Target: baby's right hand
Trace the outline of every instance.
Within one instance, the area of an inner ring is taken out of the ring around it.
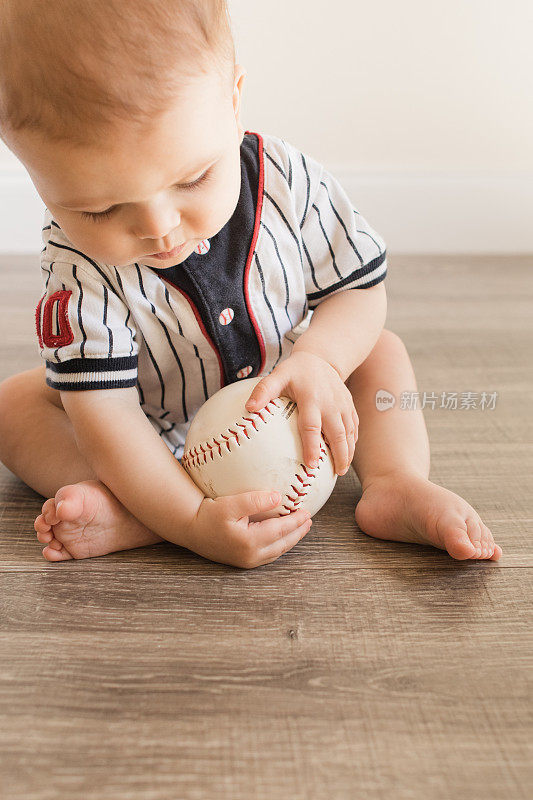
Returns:
[[[187,548],[213,561],[248,569],[273,562],[296,545],[310,529],[312,522],[307,511],[300,509],[284,516],[266,519],[259,522],[250,522],[249,517],[261,512],[272,510],[280,501],[279,492],[274,499],[271,491],[252,491],[210,499],[206,497],[201,503],[196,514],[187,530]]]

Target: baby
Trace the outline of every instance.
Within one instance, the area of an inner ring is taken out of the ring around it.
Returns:
[[[246,71],[236,61],[225,0],[52,0],[3,0],[0,9],[0,132],[5,143],[23,163],[46,207],[41,258],[43,289],[34,317],[43,366],[11,376],[0,387],[0,456],[3,464],[46,499],[34,526],[49,562],[90,557],[169,540],[212,560],[248,569],[271,562],[292,548],[311,529],[309,515],[301,509],[283,517],[250,523],[249,516],[275,507],[279,498],[263,491],[207,499],[179,463],[188,427],[204,401],[227,383],[261,375],[246,407],[252,414],[282,393],[297,401],[305,463],[313,470],[322,429],[340,476],[353,464],[363,489],[354,517],[363,532],[378,538],[432,545],[459,559],[499,559],[502,552],[476,511],[461,497],[429,481],[430,454],[422,411],[376,409],[376,391],[385,388],[397,397],[417,386],[403,341],[385,327],[386,244],[353,206],[338,181],[312,158],[277,136],[244,131],[239,115]]]

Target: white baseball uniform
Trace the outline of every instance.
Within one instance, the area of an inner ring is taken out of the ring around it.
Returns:
[[[95,261],[74,247],[46,209],[41,260],[44,292],[36,308],[36,327],[48,385],[59,390],[85,390],[136,386],[143,412],[175,456],[181,458],[189,423],[205,401],[223,386],[242,378],[268,375],[278,363],[290,355],[294,343],[308,325],[314,308],[329,295],[350,289],[371,287],[385,278],[387,268],[385,242],[355,209],[339,182],[316,161],[281,138],[246,131],[241,147],[241,193],[233,216],[215,236],[203,242],[182,264],[158,269],[141,262],[120,267]]]

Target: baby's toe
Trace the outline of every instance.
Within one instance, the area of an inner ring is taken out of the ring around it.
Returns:
[[[45,544],[50,544],[54,537],[52,531],[37,531],[37,538],[40,543]]]
[[[55,549],[49,545],[42,550],[43,557],[49,561],[61,561],[68,560],[73,558],[64,547],[60,544],[60,549]]]
[[[467,533],[470,540],[475,549],[475,554],[473,557],[478,559],[484,557],[482,556],[483,550],[483,546],[482,539],[483,535],[481,523],[475,517],[469,517],[465,520],[467,527]]]
[[[45,520],[42,514],[39,514],[34,521],[34,528],[37,533],[46,533],[50,532],[51,527]]]
[[[55,538],[51,538],[53,539],[47,545],[53,549],[60,550],[63,546],[63,545],[60,541]]]
[[[495,544],[494,548],[494,552],[490,558],[490,560],[498,561],[501,557],[503,552],[501,547],[499,545]]]
[[[482,542],[483,540],[486,555],[483,557],[493,560],[499,560],[502,554],[502,549],[495,543],[493,535],[490,529],[483,523],[481,523],[483,537]]]
[[[491,530],[481,520],[473,517],[468,517],[466,521],[468,536],[475,550],[475,555],[469,557],[480,559],[499,560],[502,554],[502,548],[495,544]]]
[[[35,519],[34,524],[34,528],[36,532],[36,537],[40,543],[45,544],[50,544],[54,538],[54,535],[50,525],[48,525],[44,519],[42,514]]]
[[[466,529],[459,522],[448,529],[445,539],[446,548],[449,554],[454,558],[458,560],[472,559],[476,557],[476,547],[469,537]]]
[[[60,520],[57,516],[56,511],[56,504],[54,498],[49,498],[51,499],[46,500],[42,507],[42,516],[47,525],[53,525],[58,524]]]
[[[481,533],[480,543],[481,547],[481,558],[485,559],[490,557],[492,555],[494,548],[494,543],[491,535],[486,526],[481,523],[480,525]]]

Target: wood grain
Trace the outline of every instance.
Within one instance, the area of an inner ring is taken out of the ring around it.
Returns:
[[[458,563],[432,548],[375,541],[358,530],[352,513],[361,491],[353,470],[343,476],[305,539],[279,562],[249,572],[213,563],[179,547],[163,544],[85,561],[50,564],[44,561],[32,527],[43,499],[0,465],[0,795],[11,800],[132,800],[291,799],[447,800],[451,797],[493,800],[531,797],[531,664],[532,495],[531,352],[531,258],[398,256],[390,261],[388,326],[403,337],[414,361],[420,391],[499,391],[495,411],[426,410],[432,450],[432,478],[472,501],[506,550],[500,563]],[[33,309],[41,293],[36,259],[0,258],[0,378],[41,364],[33,328]]]

